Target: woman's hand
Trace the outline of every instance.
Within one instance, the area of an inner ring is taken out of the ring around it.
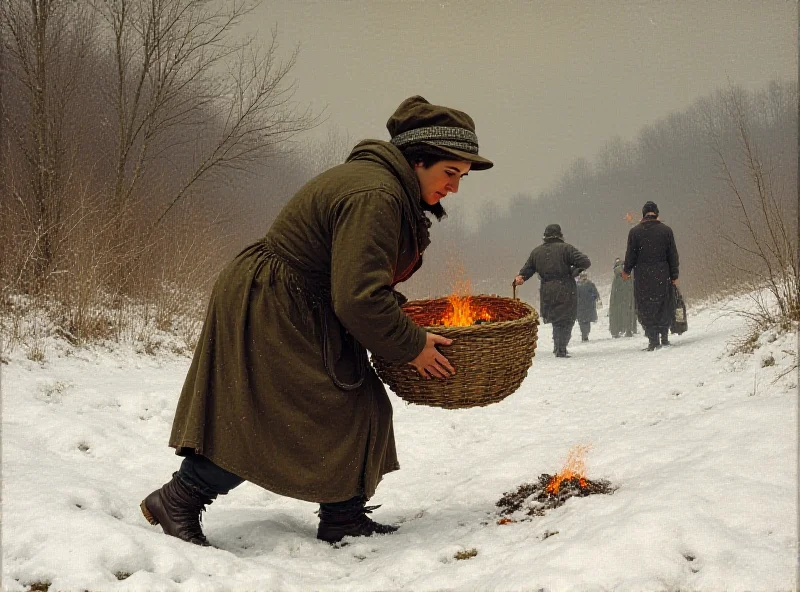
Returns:
[[[522,286],[520,285],[524,284],[525,280],[521,275],[517,275],[514,280],[513,285],[518,286]]]
[[[444,355],[443,355],[436,349],[435,345],[450,345],[452,340],[436,334],[428,332],[425,346],[418,356],[410,362],[417,370],[421,376],[427,379],[434,377],[445,379],[454,374],[455,370]]]

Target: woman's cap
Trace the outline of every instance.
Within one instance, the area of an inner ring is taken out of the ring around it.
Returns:
[[[399,148],[420,143],[431,145],[448,154],[452,155],[453,159],[469,162],[472,170],[485,170],[491,168],[494,163],[478,154],[478,142],[473,119],[467,114],[459,110],[432,104],[421,96],[417,95],[404,100],[389,119],[386,126],[391,136],[391,143]]]

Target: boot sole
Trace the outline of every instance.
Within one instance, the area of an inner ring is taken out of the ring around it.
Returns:
[[[145,501],[143,500],[140,505],[141,512],[146,520],[152,525],[159,525],[159,521],[155,518],[153,516],[147,507]]]

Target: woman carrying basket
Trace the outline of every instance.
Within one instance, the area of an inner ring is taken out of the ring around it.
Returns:
[[[392,287],[408,278],[421,266],[423,250],[430,244],[428,211],[440,219],[446,214],[439,201],[457,190],[467,171],[489,169],[494,163],[480,156],[474,122],[465,112],[435,105],[416,95],[404,101],[386,123],[392,141],[364,140],[355,147],[346,161],[311,180],[285,206],[263,239],[245,249],[219,274],[210,299],[206,319],[177,407],[169,443],[184,460],[170,481],[143,499],[140,509],[151,524],[160,524],[165,533],[199,545],[209,545],[200,525],[200,514],[213,500],[246,480],[278,494],[320,504],[317,538],[333,543],[344,537],[393,532],[397,527],[375,523],[367,515],[373,508],[365,506],[384,474],[399,469],[394,440],[391,404],[383,385],[367,361],[367,349],[394,363],[411,363],[425,378],[450,376],[455,370],[435,346],[451,342],[414,324],[399,307],[403,299]]]

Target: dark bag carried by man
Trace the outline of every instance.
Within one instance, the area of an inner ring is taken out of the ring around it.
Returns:
[[[672,285],[673,293],[674,309],[670,329],[671,333],[678,334],[684,333],[688,328],[686,309],[685,302],[677,286]]]

